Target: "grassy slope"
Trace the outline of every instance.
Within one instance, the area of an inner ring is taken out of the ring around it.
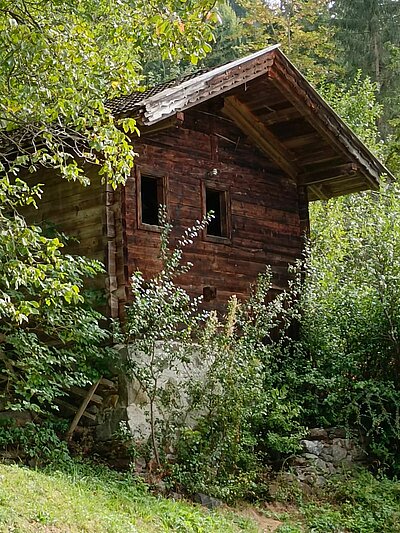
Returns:
[[[77,465],[69,468],[67,473],[54,471],[47,473],[16,466],[0,465],[0,532],[7,532],[87,532],[106,533],[163,532],[244,532],[253,533],[258,530],[251,522],[231,513],[219,512],[210,512],[205,509],[186,503],[150,496],[140,482],[134,483],[126,477],[108,470]]]
[[[145,485],[128,474],[121,474],[105,468],[72,462],[59,470],[37,471],[15,465],[11,466],[0,465],[0,532],[44,532],[49,533],[68,532],[131,533],[135,532],[230,533],[252,533],[274,531],[281,533],[378,533],[400,533],[400,483],[384,479],[378,480],[366,471],[347,479],[333,479],[328,491],[317,500],[303,501],[302,497],[294,498],[294,494],[281,494],[281,502],[289,500],[293,502],[291,506],[271,504],[261,505],[257,514],[254,509],[248,508],[245,514],[255,519],[257,523],[226,510],[210,512],[201,507],[184,502],[155,497],[149,494]]]

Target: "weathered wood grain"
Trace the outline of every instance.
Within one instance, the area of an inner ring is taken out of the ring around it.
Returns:
[[[202,216],[201,192],[203,182],[209,179],[209,172],[215,169],[217,174],[212,178],[230,191],[232,236],[230,241],[218,243],[207,242],[202,235],[185,251],[184,259],[193,263],[192,270],[178,280],[192,295],[202,294],[203,287],[211,286],[216,288],[216,298],[205,305],[223,311],[227,299],[234,293],[244,298],[259,274],[265,270],[267,264],[272,265],[274,290],[281,290],[287,285],[287,266],[301,256],[303,245],[303,234],[307,221],[307,199],[299,191],[295,182],[281,171],[276,164],[247,140],[245,134],[229,121],[220,116],[214,106],[200,108],[187,112],[181,128],[160,131],[136,141],[135,147],[139,154],[137,161],[138,168],[154,168],[157,173],[168,175],[168,210],[170,218],[175,224],[173,239]],[[147,278],[155,274],[160,270],[159,249],[160,235],[137,226],[137,204],[134,174],[124,188],[123,212],[121,216],[121,237],[124,243],[125,255],[118,255],[118,283],[125,278],[125,291],[121,291],[129,298],[129,279],[135,269],[141,270]],[[286,109],[280,116],[286,121],[297,114]],[[120,298],[120,313],[125,302]]]

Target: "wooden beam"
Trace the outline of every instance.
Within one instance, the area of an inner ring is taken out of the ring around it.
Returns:
[[[258,114],[262,120],[263,124],[267,126],[289,121],[301,117],[298,111],[295,107],[291,107],[267,113],[267,111],[264,114],[261,107]]]
[[[87,394],[87,390],[79,387],[74,386],[70,386],[69,392],[77,396],[84,398],[86,398]],[[91,399],[92,402],[97,404],[101,404],[103,400],[102,396],[95,394],[94,393]]]
[[[358,166],[353,163],[349,163],[330,167],[327,169],[311,172],[307,172],[299,174],[298,179],[300,184],[305,185],[313,185],[318,184],[338,178],[347,176],[351,177],[361,172]]]
[[[315,131],[314,133],[308,133],[303,135],[299,135],[285,139],[282,143],[283,143],[285,147],[291,150],[304,150],[305,147],[310,144],[314,146],[318,143],[321,144],[321,138],[319,134]],[[299,157],[296,157],[296,161],[299,161]]]
[[[139,128],[141,136],[145,136],[162,131],[169,128],[178,127],[182,125],[184,121],[184,112],[179,112],[174,115],[166,119],[149,126],[139,124]]]
[[[299,170],[295,164],[290,161],[291,154],[284,146],[248,108],[234,96],[224,98],[224,105],[222,112],[234,121],[237,125],[259,148],[271,158],[273,162],[279,166],[285,173],[296,180]]]
[[[106,378],[102,377],[100,381],[100,385],[107,388],[115,390],[117,390],[117,386],[116,385],[113,381]]]
[[[70,440],[81,418],[85,413],[87,407],[96,391],[97,388],[101,381],[101,378],[92,385],[87,393],[87,394],[75,416],[67,432],[66,436],[66,440]]]
[[[76,412],[76,406],[73,405],[66,401],[59,398],[58,397],[55,401],[56,404],[74,413]],[[82,416],[91,420],[94,421],[96,420],[96,416],[93,414],[86,411],[82,414]]]
[[[297,164],[302,167],[309,166],[316,167],[317,165],[324,164],[326,168],[330,165],[335,166],[343,163],[343,159],[341,155],[333,151],[331,147],[319,149],[316,144],[315,150],[308,149],[308,151],[296,158]]]
[[[362,173],[364,177],[369,183],[372,189],[376,189],[379,183],[379,173],[372,163],[365,156],[355,145],[350,138],[355,135],[351,133],[346,134],[346,127],[339,124],[332,110],[332,117],[325,111],[319,103],[315,101],[307,91],[303,90],[298,82],[294,77],[279,61],[275,61],[274,66],[274,72],[269,72],[269,76],[273,85],[279,89],[299,112],[303,115],[320,135],[330,143],[338,153],[343,155],[347,158],[353,157],[361,162],[365,169]],[[303,92],[301,97],[298,92]]]
[[[330,197],[330,195],[325,193],[322,186],[314,185],[309,186],[309,188],[316,197],[317,199],[324,200],[328,200]]]

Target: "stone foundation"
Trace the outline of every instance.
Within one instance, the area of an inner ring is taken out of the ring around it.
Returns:
[[[98,413],[98,424],[96,428],[96,438],[103,441],[111,438],[119,430],[121,421],[128,428],[134,441],[146,441],[150,435],[149,411],[150,405],[149,398],[136,378],[129,379],[124,375],[119,375],[118,403],[111,409],[106,409]],[[196,417],[190,406],[190,402],[187,392],[187,385],[189,381],[203,381],[207,366],[194,349],[188,356],[189,361],[183,364],[179,359],[171,364],[165,364],[166,368],[159,372],[157,389],[161,395],[165,394],[171,398],[167,408],[156,401],[155,406],[155,417],[161,423],[167,424],[174,419],[187,426],[194,425]],[[133,359],[143,366],[148,365],[145,356],[130,349],[125,346],[116,347],[123,360]],[[157,349],[157,357],[162,361],[165,357],[161,342]]]

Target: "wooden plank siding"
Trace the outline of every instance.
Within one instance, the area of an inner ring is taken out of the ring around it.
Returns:
[[[222,311],[227,300],[233,293],[242,298],[248,295],[250,286],[268,263],[273,269],[273,286],[277,291],[287,286],[287,266],[302,255],[304,233],[308,231],[308,202],[305,187],[300,186],[255,146],[233,122],[221,113],[223,101],[218,98],[186,112],[180,125],[143,135],[140,139],[133,139],[137,153],[136,168],[147,174],[167,177],[166,199],[169,217],[174,225],[173,238],[177,237],[203,215],[202,192],[203,183],[210,179],[209,173],[215,168],[218,174],[212,177],[213,181],[229,191],[231,238],[225,242],[210,242],[202,235],[185,251],[185,259],[193,263],[193,269],[177,281],[193,295],[201,295],[204,287],[216,287],[216,298],[204,306]],[[130,297],[130,277],[137,268],[150,278],[160,270],[159,252],[160,234],[138,225],[136,180],[138,171],[134,170],[125,187],[114,190],[109,186],[102,184],[93,166],[86,169],[92,184],[88,187],[63,180],[50,171],[43,171],[32,181],[44,183],[44,192],[39,211],[29,212],[29,221],[39,223],[47,222],[75,239],[66,248],[66,252],[98,259],[106,265],[107,275],[90,282],[91,286],[106,291],[108,304],[106,312],[113,318],[124,318],[124,307]]]
[[[91,181],[91,185],[86,187],[76,182],[69,182],[58,175],[54,171],[43,169],[35,175],[26,177],[30,184],[39,183],[43,184],[43,194],[39,204],[39,209],[26,209],[24,213],[29,222],[65,233],[71,239],[64,249],[65,253],[84,256],[101,261],[108,269],[107,260],[107,239],[106,200],[105,187],[98,175],[95,167],[86,168],[87,174]],[[88,287],[104,292],[109,284],[109,276],[103,273],[88,281]],[[108,313],[108,303],[99,309]]]
[[[91,185],[87,188],[76,182],[69,182],[60,178],[54,171],[42,170],[38,174],[28,178],[30,183],[43,183],[43,195],[39,203],[39,210],[30,209],[27,213],[29,221],[33,223],[48,224],[57,230],[65,232],[69,236],[76,240],[76,242],[71,241],[67,248],[68,253],[78,253],[104,262],[104,249],[105,245],[104,230],[106,222],[104,208],[105,188],[97,174],[95,167],[87,170],[88,176],[91,180]]]
[[[304,187],[298,187],[295,181],[288,177],[247,139],[243,132],[223,116],[217,114],[214,104],[187,111],[181,126],[143,136],[134,146],[138,153],[137,168],[147,174],[164,175],[168,177],[167,204],[169,217],[174,226],[173,238],[177,237],[203,215],[201,198],[202,184],[209,179],[209,173],[215,168],[218,174],[212,178],[230,192],[231,239],[227,242],[210,242],[202,235],[186,250],[184,258],[193,263],[192,269],[178,281],[193,295],[201,295],[204,287],[215,287],[218,295],[206,307],[222,310],[229,296],[236,293],[240,298],[248,295],[250,286],[268,263],[273,269],[273,287],[279,290],[286,286],[288,277],[287,266],[302,255],[304,232],[308,231],[308,203]],[[118,292],[119,296],[120,315],[129,296],[129,278],[137,268],[148,278],[159,272],[160,264],[158,257],[160,237],[157,231],[138,227],[137,215],[136,178],[134,172],[123,190],[120,219],[117,223],[120,233],[118,239],[123,243],[118,258],[118,281],[125,283],[125,299],[121,285]]]

